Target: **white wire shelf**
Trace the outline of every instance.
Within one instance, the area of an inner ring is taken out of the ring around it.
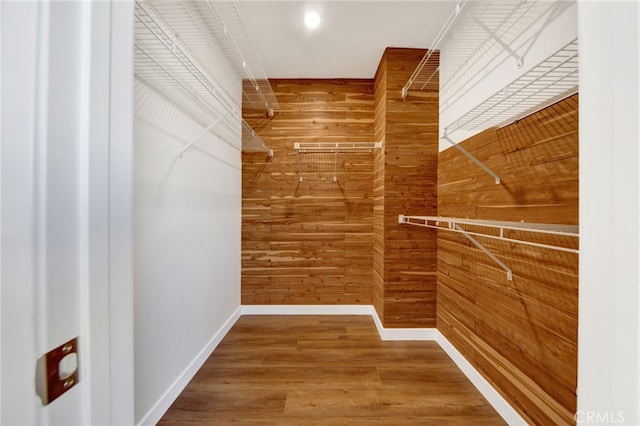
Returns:
[[[430,50],[416,68],[403,89],[403,98],[412,90],[424,90],[439,89],[443,104],[450,103],[449,99],[464,95],[470,88],[465,84],[459,84],[461,79],[473,76],[477,81],[478,77],[488,74],[488,70],[495,66],[497,61],[502,61],[505,53],[512,58],[515,66],[520,67],[524,64],[526,55],[537,38],[537,31],[541,30],[572,3],[568,1],[557,1],[489,0],[479,1],[460,0],[430,46]],[[440,51],[440,61],[428,61],[434,51]]]
[[[338,157],[339,153],[371,153],[376,149],[382,148],[382,142],[310,142],[308,143],[293,143],[297,156],[298,177],[300,182],[304,181],[303,165],[301,159],[301,155],[308,154],[332,154],[330,159],[325,155],[322,158],[322,164],[332,163],[333,169],[333,181],[338,182]]]
[[[460,0],[433,42],[429,50],[412,75],[403,89],[403,98],[412,90],[432,90],[439,88],[441,114],[452,105],[463,99],[467,92],[477,85],[503,62],[509,58],[513,59],[514,67],[522,67],[531,48],[547,25],[559,16],[572,5],[572,1],[546,1],[494,0],[476,1]],[[491,127],[515,121],[546,106],[551,99],[556,101],[578,91],[578,57],[577,40],[575,40],[531,68],[523,75],[510,83],[444,128],[445,137],[457,130],[481,131]],[[434,54],[439,50],[439,58]]]
[[[266,75],[265,71],[245,28],[235,2],[230,0],[171,1],[161,0],[151,0],[152,5],[158,12],[192,49],[196,56],[204,58],[211,55],[212,50],[221,53],[229,70],[240,79],[250,82],[250,89],[245,90],[243,85],[242,89],[244,107],[257,110],[265,110],[270,116],[279,108],[279,104]],[[211,61],[206,64],[212,73],[215,71],[215,63]]]
[[[579,235],[579,227],[574,225],[550,224],[467,219],[433,216],[418,216],[398,215],[399,224],[405,224],[455,232],[462,234],[506,271],[508,280],[512,280],[512,271],[507,266],[480,243],[474,236],[530,246],[545,249],[555,250],[570,253],[579,254],[579,249],[567,246],[572,245],[577,247]],[[549,236],[556,236],[564,238],[551,238],[542,243],[525,239],[525,234],[541,234]],[[574,244],[567,244],[567,239],[571,240]]]
[[[460,15],[468,0],[460,0],[431,44],[429,49],[416,68],[405,85],[402,89],[402,99],[406,98],[411,90],[423,90],[440,91],[439,83],[440,57],[440,45]]]
[[[451,124],[445,127],[445,136],[459,129],[468,130],[482,130],[517,120],[537,109],[551,99],[556,99],[560,96],[568,96],[577,92],[579,83],[578,62],[578,40],[574,40],[542,62],[482,102]]]
[[[135,2],[135,22],[134,69],[136,79],[150,87],[205,128],[205,132],[181,150],[180,155],[208,132],[238,150],[254,150],[259,149],[271,155],[271,151],[255,132],[246,130],[248,124],[242,119],[240,108],[212,77],[207,68],[156,10],[148,2]],[[237,140],[242,140],[242,146],[238,146]]]
[[[382,146],[382,142],[312,142],[310,143],[294,143],[294,148],[298,153],[313,152],[354,152],[371,151],[375,149],[380,149]]]

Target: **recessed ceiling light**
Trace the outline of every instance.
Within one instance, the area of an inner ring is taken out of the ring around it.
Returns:
[[[308,11],[305,15],[304,21],[306,26],[311,29],[314,29],[318,27],[320,23],[320,18],[318,14],[316,12],[312,11]]]

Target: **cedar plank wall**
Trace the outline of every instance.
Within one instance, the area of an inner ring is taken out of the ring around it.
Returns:
[[[398,214],[436,215],[437,205],[438,130],[439,112],[439,97],[437,92],[430,91],[412,93],[405,99],[401,99],[401,90],[427,51],[423,49],[386,48],[375,77],[375,137],[384,142],[384,152],[376,152],[374,195],[374,300],[377,313],[385,327],[436,327],[437,240],[435,231],[416,233],[414,229],[398,224]],[[439,60],[437,54],[432,56],[432,60]]]
[[[578,255],[479,238],[493,253],[513,270],[513,282],[507,281],[505,272],[459,234],[438,230],[438,284],[437,327],[450,342],[494,385],[528,422],[535,424],[571,424],[576,410]],[[498,130],[491,129],[465,141],[461,144],[500,176],[504,183],[495,186],[493,179],[454,148],[441,152],[439,159],[438,212],[440,216],[549,223],[578,224],[578,95],[574,95],[518,122]]]
[[[384,249],[385,245],[384,226],[385,222],[384,209],[385,156],[386,104],[386,55],[382,56],[374,80],[374,134],[375,140],[382,142],[384,148],[375,153],[374,165],[373,220],[373,243],[374,247],[373,254],[373,305],[382,324],[384,324],[384,291],[385,287],[384,278]]]
[[[245,119],[274,151],[274,158],[269,158],[263,153],[243,152],[242,277],[241,304],[372,304],[373,256],[373,153],[339,153],[338,182],[333,182],[334,154],[305,154],[300,156],[304,180],[299,183],[297,158],[293,142],[373,142],[373,80],[298,80],[269,80],[281,107],[273,117],[266,117],[264,112],[242,110]]]

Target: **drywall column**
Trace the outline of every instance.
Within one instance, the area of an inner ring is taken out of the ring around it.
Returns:
[[[399,226],[397,219],[399,214],[437,215],[438,108],[439,100],[437,92],[412,93],[405,99],[401,99],[401,89],[426,52],[421,49],[407,49],[387,48],[375,76],[375,138],[384,142],[384,151],[377,154],[374,171],[374,305],[384,327],[435,327],[436,313],[436,236],[433,230],[412,228]]]
[[[640,95],[638,82],[640,39],[640,7],[637,2],[579,2],[578,12],[580,48],[580,210],[581,234],[578,349],[578,408],[575,420],[580,424],[640,424],[640,348],[638,266],[639,248],[639,204],[638,143],[640,132],[638,121]]]

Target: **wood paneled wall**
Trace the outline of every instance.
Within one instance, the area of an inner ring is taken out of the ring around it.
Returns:
[[[376,154],[374,178],[374,306],[385,327],[436,327],[436,253],[437,245],[435,232],[417,233],[411,228],[398,225],[398,214],[436,215],[437,205],[437,189],[439,100],[437,92],[412,93],[405,99],[401,99],[401,90],[415,68],[427,51],[422,49],[387,48],[375,76],[375,137],[384,142],[384,151]],[[432,60],[438,60],[436,54]]]
[[[383,149],[375,153],[374,168],[373,199],[373,304],[378,316],[384,325],[384,304],[385,300],[384,267],[384,254],[385,240],[384,227],[385,223],[384,208],[384,200],[385,164],[386,154],[384,149],[386,129],[386,55],[383,55],[379,64],[374,81],[374,138],[383,143]]]
[[[373,153],[338,154],[338,181],[334,182],[334,154],[305,154],[298,157],[292,145],[297,142],[373,142],[373,80],[270,80],[280,106],[273,117],[265,117],[264,112],[242,111],[245,119],[275,152],[271,159],[263,153],[243,153],[242,276],[242,291],[241,300],[243,304],[372,304],[373,246]],[[301,183],[298,178],[298,160],[305,179]]]
[[[519,412],[531,424],[571,424],[576,407],[578,292],[578,255],[480,239],[499,258],[513,270],[513,281],[508,281],[503,270],[459,234],[438,230],[438,278],[437,327]],[[441,152],[439,160],[438,213],[442,216],[547,223],[578,224],[578,96],[575,95],[500,130],[488,130],[461,144],[501,177],[502,185],[495,185],[494,180],[453,147]]]

